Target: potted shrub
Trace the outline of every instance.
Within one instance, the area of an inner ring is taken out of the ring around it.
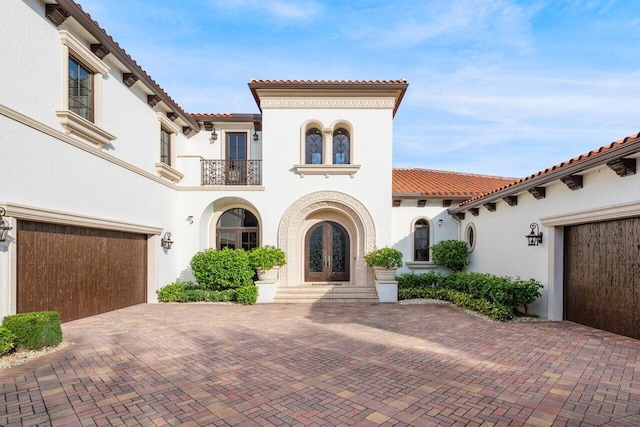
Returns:
[[[286,256],[283,250],[269,245],[265,245],[254,249],[249,253],[250,263],[257,270],[259,280],[277,280],[278,276],[278,268],[286,264]]]
[[[397,269],[402,266],[402,253],[396,249],[388,247],[384,247],[382,248],[376,249],[364,255],[365,260],[368,265],[374,269],[375,275],[377,280],[395,280],[395,273]]]

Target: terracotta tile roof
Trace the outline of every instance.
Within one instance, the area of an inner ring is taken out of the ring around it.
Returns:
[[[392,183],[393,193],[401,193],[416,195],[450,197],[471,197],[483,194],[495,188],[503,186],[516,180],[518,178],[513,178],[443,171],[425,169],[407,168],[393,169],[392,176]]]
[[[250,84],[273,85],[307,85],[311,86],[316,85],[388,85],[406,85],[407,83],[406,79],[388,80],[325,80],[270,80],[252,79]]]
[[[169,96],[149,74],[103,29],[97,21],[92,18],[90,14],[83,10],[79,4],[72,0],[57,0],[57,3],[67,11],[75,19],[97,39],[103,44],[106,44],[109,51],[113,54],[138,77],[157,95],[161,97],[163,102],[176,113],[180,115],[191,127],[197,130],[196,124],[190,117],[177,103],[173,98]]]
[[[482,199],[489,198],[496,193],[511,189],[513,189],[512,193],[531,187],[535,184],[541,184],[555,180],[566,171],[566,174],[578,172],[581,168],[587,169],[606,162],[611,155],[629,155],[629,153],[617,153],[625,148],[632,148],[631,143],[636,143],[638,152],[640,149],[640,133],[636,133],[584,154],[582,154],[569,160],[545,169],[529,176],[501,186],[493,189],[477,196],[460,204],[460,207],[468,205]]]

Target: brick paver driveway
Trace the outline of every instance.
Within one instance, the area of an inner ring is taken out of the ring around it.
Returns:
[[[260,305],[248,307],[232,305],[162,305],[146,304],[64,324],[65,339],[77,344],[1,373],[0,425],[222,425],[264,426],[305,425],[640,425],[640,342],[567,322],[558,323],[496,324],[445,305]]]

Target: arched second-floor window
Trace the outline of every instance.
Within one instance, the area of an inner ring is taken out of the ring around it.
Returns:
[[[350,137],[349,132],[343,128],[339,128],[334,131],[333,136],[333,164],[350,164]]]
[[[429,248],[430,244],[429,239],[430,232],[429,227],[429,222],[424,219],[420,219],[415,222],[414,227],[414,261],[429,261]]]
[[[323,164],[323,139],[321,131],[317,128],[312,128],[306,131],[305,148],[305,164]]]
[[[246,209],[238,208],[234,208],[223,213],[218,221],[216,229],[216,249],[222,249],[226,247],[233,249],[237,249],[241,248],[248,251],[258,246],[259,224],[255,215]]]

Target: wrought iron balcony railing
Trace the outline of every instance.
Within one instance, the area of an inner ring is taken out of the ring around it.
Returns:
[[[201,160],[202,170],[202,185],[261,185],[261,160],[206,160]]]

